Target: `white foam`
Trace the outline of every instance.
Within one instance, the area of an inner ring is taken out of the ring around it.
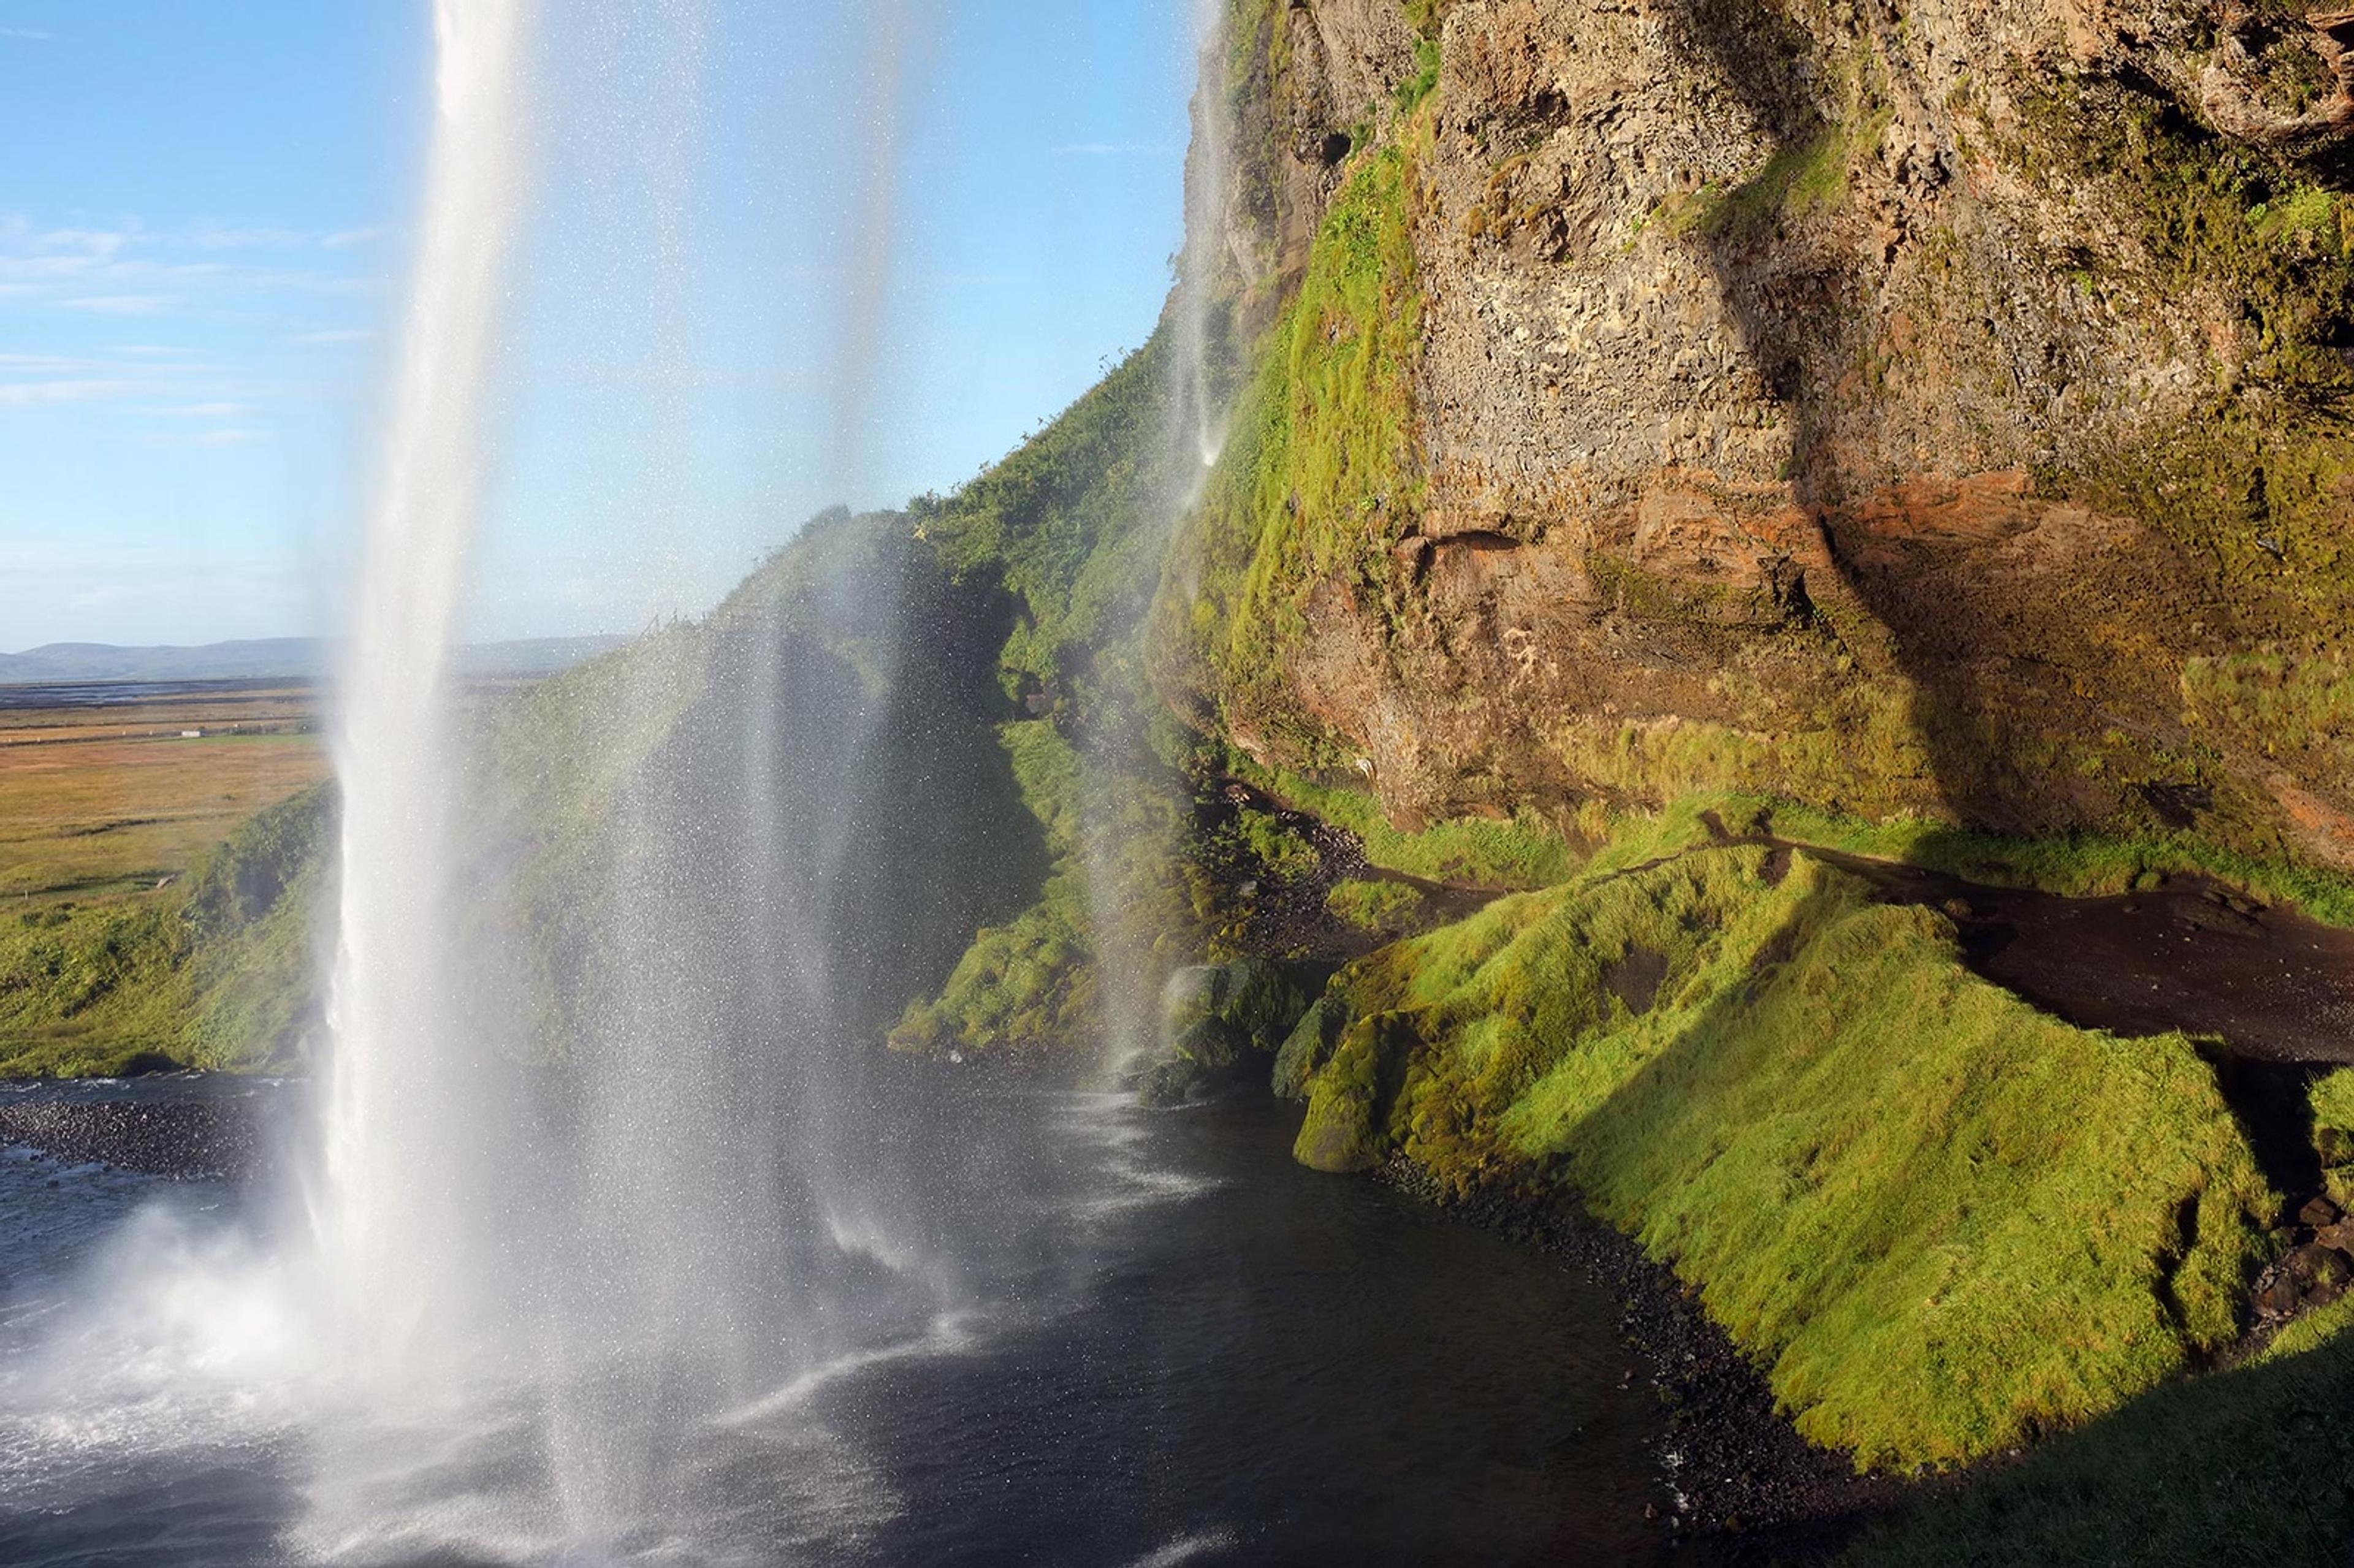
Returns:
[[[716,1418],[715,1425],[724,1428],[742,1428],[801,1410],[822,1390],[875,1366],[901,1361],[971,1353],[982,1341],[978,1313],[961,1312],[937,1317],[925,1334],[892,1344],[845,1353],[800,1374],[779,1388]]]
[[[1233,1530],[1221,1528],[1182,1536],[1135,1560],[1132,1568],[1173,1568],[1211,1552],[1232,1551],[1239,1545],[1239,1538]]]

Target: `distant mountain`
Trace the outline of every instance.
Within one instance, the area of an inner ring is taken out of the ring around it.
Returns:
[[[334,646],[319,639],[290,638],[228,641],[200,647],[124,647],[90,643],[54,643],[15,654],[0,654],[0,685],[104,682],[155,682],[281,678],[316,679],[333,668]],[[535,639],[474,645],[460,651],[459,668],[469,674],[493,679],[551,674],[623,644],[629,639],[614,636]]]

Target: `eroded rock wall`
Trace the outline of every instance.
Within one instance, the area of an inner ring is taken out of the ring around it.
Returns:
[[[1202,524],[1246,532],[1250,577],[1184,635],[1214,641],[1217,614],[1281,621],[1268,677],[1244,679],[1218,651],[1163,661],[1172,695],[1278,765],[1369,776],[1399,821],[1723,785],[1776,790],[1873,815],[1906,810],[2023,832],[2195,827],[2243,848],[2354,862],[2354,693],[2339,645],[2353,592],[2354,452],[2342,411],[2353,388],[2345,26],[2337,17],[2196,4],[1661,0],[1313,0],[1237,8],[1238,101],[1273,132],[1238,172],[1231,247],[1292,360],[1366,323],[1280,322],[1317,249],[1361,243],[1332,205],[1374,157],[1405,157],[1412,274],[1391,281],[1419,311],[1411,380],[1414,482],[1357,497],[1261,484],[1256,516]],[[1295,369],[1286,430],[1296,447],[1331,392]],[[1341,539],[1342,549],[1289,550],[1288,535]],[[1215,598],[1189,567],[1168,591]],[[1344,448],[1317,471],[1376,468]]]

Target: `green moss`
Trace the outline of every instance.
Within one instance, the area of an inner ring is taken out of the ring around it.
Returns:
[[[1104,1019],[1094,948],[1085,918],[1085,886],[1058,877],[1042,900],[1006,927],[981,929],[936,1000],[913,1005],[889,1038],[893,1049],[922,1053],[1006,1054],[1064,1048],[1099,1037]]]
[[[1843,814],[1877,817],[1931,808],[1941,802],[1935,756],[1915,724],[1916,695],[1899,682],[1859,678],[1842,683],[1819,706],[1794,713],[1764,693],[1736,692],[1746,710],[1762,715],[1750,728],[1679,718],[1639,724],[1592,715],[1571,715],[1550,736],[1553,750],[1577,779],[1623,802],[1654,809],[1697,791],[1731,790],[1814,800]]]
[[[1755,175],[1714,198],[1697,204],[1682,225],[1735,245],[1751,244],[1772,236],[1784,222],[1834,205],[1843,198],[1856,139],[1834,126],[1824,126],[1807,140],[1777,148]]]
[[[114,1075],[139,1067],[168,1065],[239,1068],[289,1065],[300,1058],[318,1023],[322,979],[316,962],[317,917],[328,884],[334,795],[323,785],[249,819],[185,884],[92,906],[63,905],[0,923],[0,1077]]]
[[[1417,41],[1415,71],[1400,84],[1395,96],[1396,108],[1401,114],[1411,114],[1435,90],[1440,76],[1443,63],[1441,45],[1438,37],[1433,35],[1424,37]]]
[[[1295,880],[1315,874],[1322,860],[1314,844],[1273,814],[1246,807],[1236,812],[1234,828],[1241,850],[1268,874],[1282,880]]]
[[[1825,812],[1797,803],[1776,801],[1768,808],[1772,831],[1786,838],[1921,865],[1990,885],[2031,887],[2071,896],[2113,895],[2149,885],[2153,877],[2194,874],[2213,878],[2268,901],[2287,904],[2325,923],[2354,926],[2354,879],[2282,860],[2246,854],[2188,832],[2133,836],[2090,834],[2027,838],[1960,829],[1946,823],[1904,817],[1876,824]]]
[[[1865,884],[1801,854],[1778,885],[1766,882],[1762,848],[1691,848],[1690,819],[1655,821],[1563,888],[1503,899],[1475,918],[1387,949],[1344,970],[1331,992],[1356,1021],[1314,1080],[1300,1155],[1326,1168],[1356,1168],[1400,1149],[1455,1188],[1538,1181],[1571,1187],[1697,1287],[1711,1314],[1757,1356],[1805,1435],[1876,1463],[1919,1467],[1965,1460],[2100,1416],[2229,1340],[2268,1194],[2208,1068],[2181,1037],[2125,1042],[2057,1022],[1968,973],[1949,924],[1932,911],[1877,906]]]
[[[2187,1568],[2194,1564],[2347,1562],[2354,1553],[2354,1510],[2345,1505],[2348,1477],[2354,1472],[2354,1339],[2341,1335],[2244,1368],[2162,1388],[2089,1427],[2039,1447],[2016,1467],[1992,1471],[1964,1489],[1931,1495],[1841,1557],[1842,1568],[1988,1568],[2023,1563],[2044,1568]]]
[[[2107,177],[2086,192],[2101,225],[2120,228],[2131,241],[2100,280],[2153,298],[2182,301],[2180,354],[2213,375],[2214,397],[2174,427],[2147,429],[2142,440],[2101,443],[2046,476],[2049,487],[2153,522],[2191,548],[2245,623],[2332,633],[2354,588],[2354,556],[2342,546],[2344,498],[2354,456],[2339,408],[2354,391],[2354,370],[2336,347],[2354,314],[2354,228],[2345,202],[2295,180],[2258,152],[2208,135],[2164,98],[2089,79],[2052,86],[2028,97],[2022,128],[2002,154],[2023,178],[2096,167]]]
[[[1008,925],[980,931],[938,997],[912,1004],[889,1037],[893,1049],[927,1054],[1027,1052],[1068,1046],[1098,1035],[1103,1024],[1095,942],[1089,926],[1084,856],[1083,759],[1050,720],[1007,723],[1000,731],[1025,805],[1044,829],[1056,867],[1035,903]]]
[[[1171,350],[1166,328],[1018,450],[949,497],[918,499],[908,512],[918,536],[934,545],[948,569],[961,579],[989,583],[1016,597],[1023,615],[1002,655],[1010,692],[1033,692],[1069,707],[1134,695],[1141,688],[1127,644],[1145,612],[1158,573],[1177,450],[1166,435]]]
[[[1338,918],[1360,929],[1389,938],[1402,936],[1420,926],[1426,918],[1428,902],[1422,891],[1412,884],[1387,880],[1353,880],[1338,883],[1327,895],[1327,908]]]
[[[2354,1325],[2354,1295],[2349,1295],[2321,1308],[2306,1310],[2284,1326],[2264,1351],[2260,1360],[2270,1362],[2290,1360],[2326,1346]]]
[[[1416,455],[1414,370],[1420,354],[1421,301],[1413,237],[1416,151],[1428,125],[1422,116],[1398,142],[1359,156],[1324,217],[1298,294],[1263,341],[1203,506],[1179,544],[1155,614],[1161,657],[1178,665],[1178,683],[1215,699],[1234,719],[1278,709],[1282,663],[1305,633],[1307,599],[1320,585],[1337,580],[1376,594],[1379,587],[1367,574],[1418,514],[1422,487]]]
[[[2354,1167],[2354,1067],[2335,1070],[2317,1080],[2308,1092],[2313,1117],[2315,1146],[2326,1171],[2342,1171]]]
[[[2186,661],[2180,683],[2189,722],[2211,726],[2233,726],[2257,738],[2266,756],[2300,758],[2311,766],[2338,772],[2354,766],[2354,676],[2342,652],[2333,649],[2304,653],[2277,647],[2264,647],[2228,655],[2194,657]]]
[[[1525,809],[1509,820],[1467,818],[1442,821],[1413,832],[1393,826],[1376,799],[1362,790],[1320,784],[1295,773],[1262,768],[1239,756],[1225,758],[1233,773],[1285,804],[1348,830],[1362,841],[1371,864],[1423,879],[1483,888],[1530,888],[1557,883],[1576,868],[1577,856],[1565,836],[1540,815]]]

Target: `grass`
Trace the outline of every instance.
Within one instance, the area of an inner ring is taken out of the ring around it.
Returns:
[[[113,1075],[143,1065],[249,1065],[294,1056],[314,1013],[312,916],[320,882],[327,766],[306,688],[254,692],[203,692],[80,709],[15,711],[0,716],[0,1076]]]
[[[2211,377],[2213,391],[2168,425],[2150,425],[2133,440],[2095,444],[2043,478],[2045,490],[2147,520],[2182,542],[2255,643],[2327,648],[2354,596],[2354,556],[2342,547],[2343,496],[2354,462],[2343,416],[2354,373],[2336,345],[2354,311],[2354,208],[2285,175],[2277,161],[2187,122],[2169,98],[2089,79],[2056,84],[2026,99],[2018,133],[2000,148],[2016,178],[2068,179],[2087,167],[2107,171],[2086,221],[2124,236],[2116,261],[2097,266],[2091,281],[2098,293],[2183,301],[2181,340],[2169,350]],[[2326,677],[2313,690],[2283,694],[2296,724],[2313,717],[2306,697],[2337,709]],[[2281,738],[2261,727],[2223,731],[2255,750]],[[2235,671],[2193,670],[2192,686],[2236,685]],[[2211,340],[2200,323],[2215,319],[2234,323],[2229,342]]]
[[[2247,1367],[2163,1388],[1953,1495],[1928,1499],[1875,1531],[1840,1559],[1842,1568],[2000,1568],[2031,1563],[2041,1568],[2196,1568],[2222,1563],[2343,1563],[2354,1553],[2354,1338],[2343,1336]]]
[[[1510,819],[1468,818],[1443,821],[1416,832],[1394,827],[1376,799],[1366,791],[1319,783],[1300,774],[1260,766],[1232,753],[1224,758],[1227,770],[1287,805],[1348,830],[1363,842],[1369,863],[1378,867],[1428,880],[1490,889],[1525,889],[1548,885],[1568,877],[1579,865],[1577,852],[1564,833],[1538,814],[1526,810]]]
[[[186,876],[246,818],[323,779],[328,762],[314,735],[313,700],[306,691],[292,689],[208,700],[179,698],[80,709],[0,714],[0,901],[20,911],[64,897],[81,903],[146,895],[161,881]],[[201,739],[181,738],[186,728],[206,729]]]
[[[2313,1118],[2313,1138],[2332,1197],[2342,1205],[2354,1205],[2354,1068],[2340,1068],[2317,1080],[2308,1091]]]
[[[894,1049],[925,1054],[1023,1053],[1062,1047],[1099,1035],[1103,1016],[1084,861],[1084,763],[1078,752],[1047,720],[1004,724],[1000,731],[1025,805],[1044,830],[1055,867],[1034,903],[1007,925],[981,929],[937,997],[912,1003],[889,1037]]]
[[[1141,620],[1156,582],[1171,498],[1180,491],[1179,453],[1166,429],[1171,345],[1165,326],[1079,400],[1009,456],[949,497],[924,497],[910,504],[913,524],[954,576],[1000,588],[1019,600],[1022,619],[1000,655],[1009,694],[1076,707],[1141,693],[1136,674],[1118,669],[1116,655]]]
[[[1175,684],[1216,697],[1230,728],[1253,726],[1277,699],[1285,658],[1305,633],[1305,603],[1319,585],[1337,579],[1378,593],[1367,573],[1418,515],[1422,486],[1416,456],[1414,371],[1420,351],[1421,297],[1413,238],[1416,152],[1428,132],[1428,114],[1416,115],[1396,141],[1352,158],[1348,178],[1325,215],[1298,293],[1256,350],[1256,367],[1233,417],[1233,433],[1201,509],[1179,542],[1155,611],[1157,654]]]
[[[2354,880],[2340,874],[2232,850],[2189,832],[2126,836],[2090,833],[2024,839],[1906,817],[1874,824],[1788,802],[1750,802],[1778,836],[1938,869],[1989,885],[2035,887],[2069,896],[2113,895],[2149,885],[2158,877],[2185,874],[2209,876],[2270,901],[2291,904],[2319,921],[2340,926],[2354,925]]]
[[[1326,906],[1334,916],[1359,929],[1387,938],[1394,938],[1412,931],[1425,921],[1428,900],[1420,889],[1410,884],[1383,880],[1350,880],[1337,884],[1327,895]]]
[[[1804,1435],[1872,1463],[1919,1468],[1968,1460],[2101,1417],[2229,1340],[2269,1197],[2209,1070],[2182,1037],[2125,1042],[2057,1022],[1969,973],[1941,915],[1876,905],[1863,883],[1803,854],[1771,885],[1762,848],[1702,848],[1651,864],[1691,842],[1690,817],[1651,823],[1564,887],[1502,899],[1475,918],[1384,950],[1343,971],[1326,998],[1350,1019],[1310,1085],[1300,1157],[1323,1168],[1358,1168],[1400,1149],[1458,1190],[1495,1183],[1572,1188],[1693,1284],[1712,1317],[1757,1358]]]
[[[84,905],[59,898],[0,919],[0,1077],[109,1075],[158,1066],[243,1067],[290,1063],[300,1056],[318,1022],[317,917],[329,878],[326,839],[333,821],[333,795],[321,785],[250,818],[208,853],[194,876],[152,895]]]

